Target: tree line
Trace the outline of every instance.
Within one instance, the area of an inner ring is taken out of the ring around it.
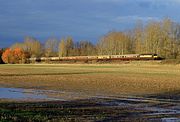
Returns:
[[[136,27],[131,30],[127,32],[110,32],[107,34],[99,41],[98,46],[98,50],[99,54],[107,54],[112,55],[123,54],[136,53],[134,54],[151,53],[155,53],[164,58],[173,58],[175,59],[180,58],[180,26],[179,24],[174,22],[169,19],[165,19],[162,21],[152,21],[147,24],[144,26],[141,22],[137,22]]]
[[[102,55],[113,55],[132,54],[155,53],[164,58],[173,58],[175,59],[180,58],[180,24],[173,21],[167,18],[161,21],[151,21],[144,25],[141,21],[138,21],[135,27],[128,31],[111,31],[106,34],[95,44],[89,41],[74,41],[72,37],[64,38],[60,40],[53,38],[48,39],[43,45],[41,42],[36,39],[32,37],[26,37],[22,43],[15,43],[8,49],[4,53],[6,58],[9,56],[8,60],[6,59],[5,63],[14,63],[21,62],[21,63],[25,62],[25,59],[31,57],[54,57],[58,56],[62,57],[71,56],[79,56]],[[19,58],[16,57],[17,52],[21,53]]]

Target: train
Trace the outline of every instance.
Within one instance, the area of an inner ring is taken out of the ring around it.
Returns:
[[[91,56],[76,56],[60,57],[45,57],[33,58],[29,58],[28,60],[30,63],[35,62],[44,62],[49,61],[54,62],[52,61],[57,62],[70,61],[87,61],[85,62],[92,61],[111,61],[118,60],[122,61],[137,60],[159,60],[163,59],[156,54],[126,54],[124,55],[107,55]]]

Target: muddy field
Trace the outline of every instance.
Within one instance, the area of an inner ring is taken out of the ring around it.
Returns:
[[[109,120],[123,121],[180,121],[180,66],[176,65],[163,65],[156,63],[150,64],[139,62],[131,64],[108,64],[94,65],[80,64],[44,65],[40,64],[32,65],[1,65],[0,68],[0,111],[1,121],[57,121],[111,121]],[[16,96],[20,95],[19,99],[11,97]],[[10,91],[11,96],[9,98],[7,92]],[[4,96],[3,90],[7,94]]]
[[[172,65],[147,64],[141,63],[143,62],[139,62],[135,64],[122,64],[116,65],[106,64],[96,65],[92,64],[92,65],[83,64],[75,65],[71,64],[59,65],[3,65],[0,66],[0,86],[7,87],[38,89],[55,90],[75,92],[81,92],[89,94],[99,94],[112,95],[127,94],[125,95],[149,94],[169,92],[180,91],[180,66]]]
[[[27,101],[25,102],[19,101],[13,102],[10,100],[1,100],[0,105],[0,111],[1,121],[85,121],[83,122],[92,121],[102,121],[106,122],[111,121],[131,121],[136,122],[143,121],[141,122],[148,121],[162,121],[167,122],[171,121],[176,122],[180,121],[180,102],[176,99],[160,99],[154,96],[144,97],[111,97],[96,96],[86,99],[73,100],[63,101],[58,101],[60,100],[55,101],[31,102]]]

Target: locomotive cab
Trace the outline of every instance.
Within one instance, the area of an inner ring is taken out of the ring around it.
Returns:
[[[158,55],[156,54],[153,55],[154,60],[157,60],[158,59]]]
[[[145,60],[153,60],[151,59],[155,60],[159,59],[158,55],[156,54],[140,54],[140,59]]]

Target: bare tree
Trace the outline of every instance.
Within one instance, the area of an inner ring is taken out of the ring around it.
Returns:
[[[58,56],[58,43],[57,39],[53,38],[48,39],[45,43],[45,56],[48,57],[54,56]]]

